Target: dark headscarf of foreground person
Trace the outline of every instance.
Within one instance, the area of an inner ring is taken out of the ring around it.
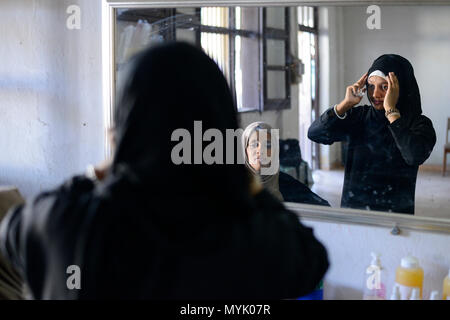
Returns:
[[[25,276],[35,299],[90,299],[101,298],[150,299],[197,299],[294,298],[311,292],[323,277],[328,267],[327,252],[314,236],[312,230],[302,225],[295,214],[285,209],[283,205],[264,190],[252,195],[250,191],[250,178],[244,165],[206,165],[172,164],[171,151],[178,141],[171,142],[172,132],[179,127],[189,130],[194,144],[194,121],[201,120],[203,129],[217,128],[225,135],[225,129],[238,129],[237,116],[226,80],[215,63],[199,49],[183,43],[173,43],[147,50],[138,56],[130,66],[127,79],[119,101],[116,120],[117,147],[111,168],[102,182],[96,183],[84,176],[77,176],[55,190],[41,194],[32,202],[9,213],[1,228],[1,244],[4,253]],[[81,269],[81,290],[68,290],[66,268],[77,264]]]
[[[317,143],[331,144],[337,141],[348,140],[348,150],[345,166],[345,175],[341,203],[343,207],[414,214],[415,188],[418,168],[430,155],[436,142],[436,135],[431,120],[422,114],[420,95],[412,66],[408,60],[398,55],[386,54],[376,59],[368,72],[354,85],[348,87],[344,101],[323,113],[309,128],[308,137]],[[371,105],[355,106],[363,98],[351,93],[363,89],[364,84],[368,87],[367,94]]]

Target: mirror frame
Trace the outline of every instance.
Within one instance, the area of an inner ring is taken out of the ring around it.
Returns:
[[[307,1],[301,0],[212,0],[160,0],[156,1],[142,0],[102,0],[102,38],[103,100],[104,130],[110,128],[113,122],[113,107],[115,103],[115,25],[116,9],[123,8],[159,8],[215,6],[263,6],[267,7],[286,6],[303,6],[307,5],[322,6],[346,6],[369,5],[424,5],[428,6],[435,5],[450,5],[449,1],[443,1],[429,0],[425,1],[413,0],[399,0],[395,1],[387,0],[372,1],[368,0],[348,0],[344,1],[326,0]],[[342,208],[333,208],[311,205],[285,202],[285,206],[302,218],[318,221],[364,225],[392,228],[391,233],[395,235],[402,229],[425,231],[450,234],[450,219],[426,217],[421,217],[399,214]],[[104,146],[104,157],[109,157],[112,153],[110,142],[105,134]]]

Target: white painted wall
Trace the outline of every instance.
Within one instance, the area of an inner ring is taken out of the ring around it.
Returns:
[[[344,63],[343,30],[343,7],[320,7],[319,10],[319,71],[320,75],[319,80],[319,98],[320,114],[335,104],[340,102],[344,97],[345,89],[343,74]],[[320,157],[321,169],[329,170],[341,162],[341,143],[335,143],[331,145],[320,145]]]
[[[425,164],[432,165],[442,165],[443,153],[447,119],[450,115],[449,103],[450,99],[450,78],[447,74],[450,70],[450,21],[450,6],[405,6],[401,7],[381,6],[381,30],[369,30],[366,26],[366,21],[369,16],[366,12],[366,7],[345,7],[343,11],[343,42],[345,46],[344,64],[344,85],[352,84],[366,72],[374,60],[379,56],[386,53],[394,53],[402,55],[412,63],[421,94],[423,113],[432,120],[437,136],[437,143],[430,157]]]
[[[401,258],[410,254],[418,258],[421,266],[424,270],[424,282],[423,293],[424,299],[429,299],[431,291],[438,290],[441,297],[443,280],[450,270],[450,235],[420,231],[414,231],[402,230],[402,234],[395,236],[390,234],[391,229],[380,227],[326,222],[301,219],[304,224],[313,228],[316,236],[324,245],[329,253],[330,267],[325,277],[324,284],[324,299],[353,300],[362,298],[366,277],[365,270],[370,264],[372,251],[380,253],[382,266],[387,270],[386,279],[381,278],[387,287],[387,293],[389,298],[394,284],[396,268],[400,265]]]
[[[0,52],[0,185],[16,185],[22,194],[27,197],[60,183],[66,178],[76,173],[83,172],[88,164],[100,162],[103,157],[103,128],[101,72],[101,2],[89,0],[36,0],[32,1],[2,0],[0,4],[0,33],[2,42]],[[81,30],[70,31],[66,27],[67,7],[73,4],[79,5],[81,9]]]

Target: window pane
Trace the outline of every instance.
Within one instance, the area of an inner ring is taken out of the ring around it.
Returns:
[[[259,13],[260,9],[255,7],[236,7],[235,9],[236,23],[236,29],[243,30],[251,31],[255,31],[255,32],[259,31]]]
[[[285,30],[285,19],[284,8],[280,7],[281,8],[267,8],[266,11],[266,26],[264,27],[279,29]]]
[[[313,56],[315,41],[315,35],[308,32],[298,32],[298,39],[299,57],[304,65],[304,72],[301,83],[299,85],[299,114],[300,144],[302,152],[302,155],[307,162],[311,163],[314,155],[314,149],[312,146],[311,142],[307,137],[308,129],[312,123],[314,114],[313,110],[314,106],[313,103],[316,98],[315,94],[316,86],[316,78],[315,74],[316,70],[316,65]]]
[[[302,7],[298,7],[297,12],[298,18],[297,16],[298,22],[301,26],[302,25],[309,27],[314,28],[315,24],[314,17],[314,7],[308,7],[304,6]]]
[[[201,45],[204,51],[217,63],[219,67],[225,75],[228,80],[230,79],[229,74],[229,37],[228,35],[212,33],[207,33],[203,32],[201,35]]]
[[[309,15],[309,17],[308,26],[312,28],[314,27],[314,8],[312,7],[308,7]]]
[[[285,42],[281,40],[277,40],[269,39],[267,41],[267,46],[266,50],[267,54],[267,64],[270,66],[285,66]]]
[[[286,75],[284,71],[272,71],[272,70],[267,72],[267,98],[270,99],[285,99],[286,97],[286,89],[285,91],[286,84],[285,77]]]
[[[303,23],[306,27],[307,26],[308,20],[308,12],[307,7],[304,7],[303,14]]]
[[[201,24],[211,26],[228,28],[229,26],[229,20],[228,18],[229,8],[225,7],[211,7],[213,8],[207,7],[209,8],[201,8]]]
[[[235,40],[235,79],[236,97],[238,109],[248,108],[258,109],[259,105],[260,93],[259,70],[260,61],[259,60],[259,45],[257,39],[253,39],[237,36]]]
[[[298,20],[298,24],[302,25],[303,23],[303,7],[298,7],[298,11],[297,16]]]

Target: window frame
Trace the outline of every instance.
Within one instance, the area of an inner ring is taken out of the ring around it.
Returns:
[[[160,20],[156,19],[167,19],[167,28],[161,33],[166,41],[176,40],[176,29],[187,29],[194,30],[195,34],[195,45],[201,48],[201,34],[205,33],[224,34],[229,36],[229,79],[227,79],[231,90],[236,108],[239,113],[252,112],[261,112],[272,110],[291,109],[291,87],[290,89],[291,78],[288,65],[290,58],[290,7],[283,7],[285,19],[285,30],[264,27],[266,24],[266,12],[267,8],[258,8],[258,31],[240,29],[236,29],[235,10],[229,10],[228,16],[229,22],[229,28],[205,25],[201,23],[201,7],[194,7],[195,13],[191,15],[182,12],[178,12],[177,8],[164,9],[154,8],[146,10],[140,9],[129,10],[117,17],[118,20],[131,21],[137,21],[140,19],[146,19],[150,24]],[[235,74],[236,61],[235,52],[235,40],[236,36],[248,38],[258,39],[259,57],[259,72],[258,76],[259,98],[258,105],[254,106],[245,106],[238,108],[237,104]],[[267,96],[268,92],[267,73],[272,70],[285,72],[285,99],[269,99]],[[285,44],[285,66],[273,66],[267,65],[267,39],[282,40]],[[161,10],[161,15],[150,14],[158,11]],[[134,14],[138,10],[140,14]],[[190,21],[185,21],[188,19],[193,19]]]
[[[290,51],[290,7],[284,7],[285,24],[284,29],[285,30],[266,27],[267,17],[267,8],[262,8],[263,13],[262,22],[263,28],[262,32],[263,36],[263,42],[262,46],[263,50],[263,64],[262,62],[263,70],[263,104],[262,111],[291,109],[291,76],[289,71]],[[267,81],[268,77],[268,71],[281,71],[285,72],[285,99],[270,99],[267,97],[268,89],[268,85]],[[267,60],[267,39],[274,40],[282,40],[285,44],[285,66],[280,66],[268,65]]]
[[[319,102],[320,96],[320,51],[318,38],[319,36],[319,21],[318,6],[313,7],[314,26],[312,27],[300,24],[297,19],[298,31],[310,33],[314,35],[314,39],[316,52],[314,59],[315,63],[315,78],[316,82],[315,87],[315,98],[311,102],[312,110],[312,114],[314,114],[314,119],[318,119],[320,115],[320,106]],[[313,142],[314,155],[312,157],[312,168],[313,170],[321,168],[320,163],[320,144]]]

